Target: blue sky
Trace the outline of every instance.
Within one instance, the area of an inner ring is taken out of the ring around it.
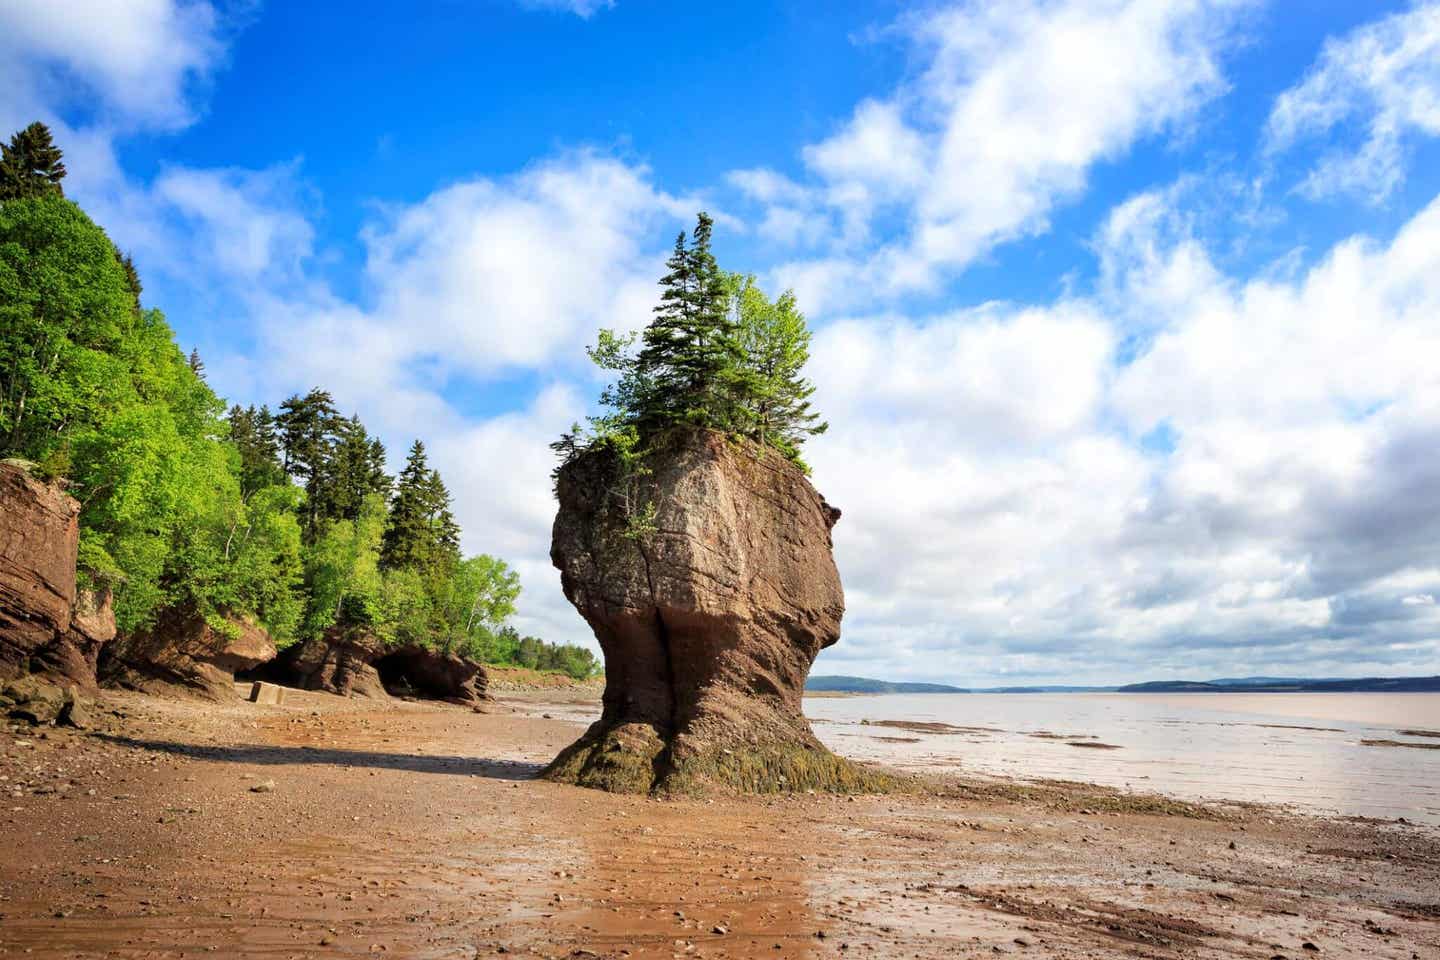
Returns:
[[[0,125],[50,122],[68,156],[67,190],[137,258],[151,304],[205,357],[212,383],[231,400],[262,403],[320,384],[379,431],[397,454],[417,435],[428,443],[454,491],[468,549],[506,556],[523,574],[521,629],[589,643],[548,564],[548,440],[590,405],[600,385],[582,353],[598,327],[643,325],[668,242],[703,207],[718,217],[721,262],[797,293],[817,332],[811,372],[833,429],[811,449],[817,486],[845,511],[835,542],[849,603],[845,634],[817,670],[988,684],[1273,674],[1387,674],[1440,672],[1440,517],[1435,515],[1440,427],[1440,3],[1266,3],[1259,0],[1015,0],[1011,2],[681,5],[599,0],[306,4],[141,0],[58,5],[20,0],[0,8]]]

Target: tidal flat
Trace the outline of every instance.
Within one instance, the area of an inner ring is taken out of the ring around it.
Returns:
[[[1427,825],[1369,818],[1309,816],[1257,804],[1197,804],[1070,781],[1041,782],[952,771],[900,795],[657,799],[585,790],[536,779],[541,767],[584,728],[596,705],[567,691],[506,692],[482,714],[455,706],[289,693],[283,706],[192,703],[105,692],[92,730],[0,728],[0,955],[54,958],[293,957],[805,957],[1375,957],[1402,960],[1440,955],[1440,831]],[[1072,750],[1079,728],[1056,727],[1061,740],[1025,739],[1096,762],[1123,751]],[[933,735],[963,744],[968,733]]]

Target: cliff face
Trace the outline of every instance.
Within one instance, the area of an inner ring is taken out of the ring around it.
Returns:
[[[106,684],[158,695],[194,696],[212,700],[236,699],[234,674],[274,659],[278,650],[268,634],[260,626],[239,618],[230,618],[228,631],[215,630],[198,613],[172,609],[161,615],[153,627],[128,634],[106,647],[101,673]]]
[[[95,688],[95,663],[101,646],[115,636],[115,624],[108,594],[76,590],[79,503],[59,487],[36,480],[16,463],[0,463],[0,680],[31,673],[88,689]]]
[[[742,790],[869,789],[875,778],[832,755],[818,743],[801,711],[804,680],[817,654],[839,638],[844,601],[829,534],[840,512],[826,503],[799,469],[776,453],[702,430],[677,434],[647,462],[650,472],[624,482],[613,459],[602,453],[583,456],[563,469],[558,479],[559,509],[552,533],[552,562],[561,571],[563,591],[592,628],[604,652],[607,682],[601,719],[549,766],[551,778],[620,791],[689,790],[715,785]],[[655,507],[652,531],[627,537],[627,520],[649,503]]]

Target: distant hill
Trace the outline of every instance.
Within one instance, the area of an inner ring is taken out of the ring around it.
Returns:
[[[1044,693],[1083,693],[1114,692],[1117,688],[1112,686],[1035,685],[1037,686],[1013,686],[971,689],[971,693],[1031,694]]]
[[[1126,685],[1118,688],[1118,692],[1135,693],[1276,692],[1440,692],[1440,676],[1427,677],[1336,679],[1247,678],[1204,682],[1190,681],[1156,681]]]
[[[886,693],[969,693],[967,689],[936,683],[910,682],[896,682],[857,677],[841,676],[811,676],[806,681],[805,690],[813,692]]]

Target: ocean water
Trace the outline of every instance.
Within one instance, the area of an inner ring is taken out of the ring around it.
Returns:
[[[805,709],[819,738],[840,754],[919,771],[956,771],[1013,778],[1076,780],[1194,800],[1252,801],[1291,806],[1299,811],[1390,818],[1440,825],[1440,749],[1372,743],[1379,741],[1440,747],[1440,694],[1298,693],[1197,694],[1007,694],[887,695],[805,699]]]

